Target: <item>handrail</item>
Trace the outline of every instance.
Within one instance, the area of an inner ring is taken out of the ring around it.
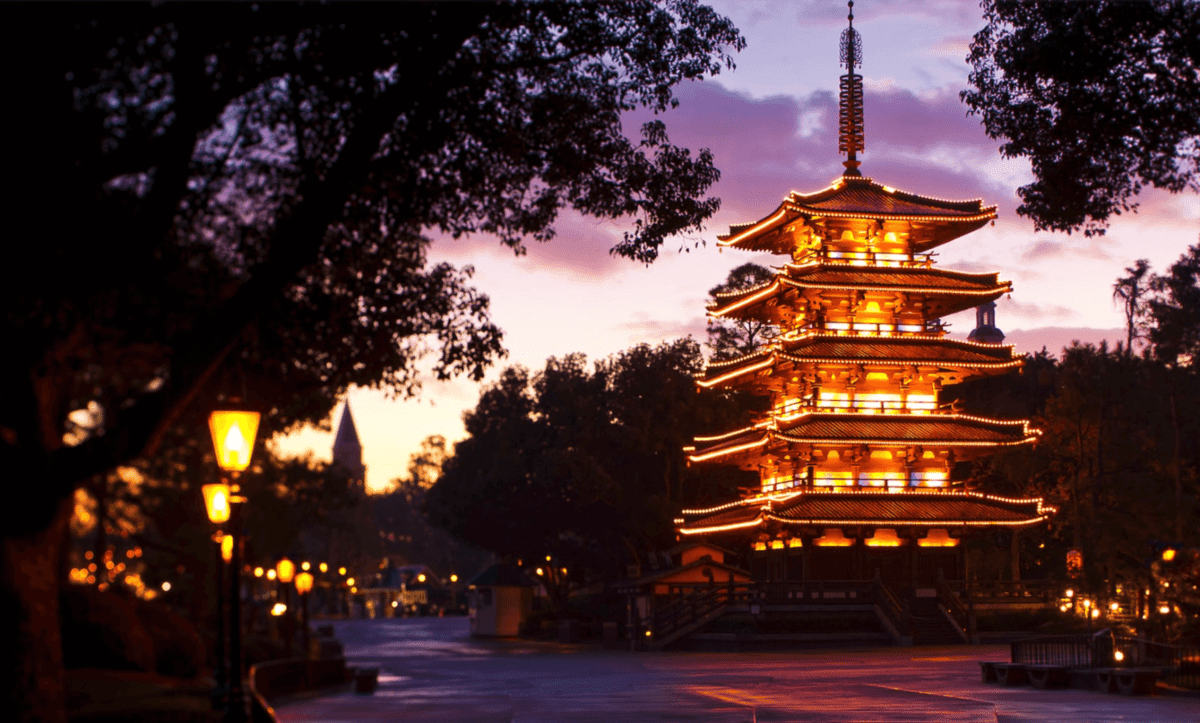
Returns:
[[[947,585],[945,580],[939,575],[935,585],[938,595],[939,601],[943,603],[951,615],[959,625],[965,630],[967,626],[968,612],[964,604],[955,592]]]
[[[874,586],[877,598],[876,602],[900,635],[905,636],[910,635],[910,627],[908,618],[902,605],[891,589],[880,579],[875,579]]]
[[[813,604],[828,603],[835,599],[870,604],[874,599],[875,581],[869,580],[851,581],[792,581],[721,584],[701,583],[672,585],[671,590],[681,592],[681,596],[656,610],[649,622],[652,639],[656,641],[669,640],[674,633],[705,618],[721,608],[733,605],[768,604]],[[903,613],[894,595],[889,590],[890,604],[898,610],[890,616],[902,620]]]

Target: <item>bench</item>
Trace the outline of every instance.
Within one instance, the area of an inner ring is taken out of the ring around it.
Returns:
[[[1118,692],[1124,695],[1149,695],[1154,691],[1160,671],[1156,669],[1118,669],[1115,673]]]
[[[1098,668],[1092,670],[1093,682],[1093,689],[1103,692],[1114,693],[1118,691],[1117,674],[1120,670],[1113,668]]]
[[[993,665],[995,666],[997,682],[1006,686],[1014,686],[1028,683],[1029,679],[1026,673],[1026,665],[1015,663],[997,663]]]
[[[1025,672],[1031,684],[1038,689],[1063,688],[1067,687],[1070,681],[1069,669],[1065,666],[1045,665],[1027,665]]]
[[[997,675],[995,666],[999,663],[986,661],[978,661],[981,669],[981,682],[986,683],[993,683],[997,682]]]
[[[355,692],[359,694],[373,694],[378,685],[378,680],[379,668],[375,667],[363,667],[354,669],[353,676],[355,687]]]

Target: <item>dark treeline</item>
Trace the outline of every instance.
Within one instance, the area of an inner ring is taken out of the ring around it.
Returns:
[[[1030,419],[1044,433],[1032,449],[1007,450],[975,465],[968,473],[980,487],[999,494],[1043,496],[1060,510],[1045,529],[1027,532],[1024,544],[1012,543],[1026,552],[1024,570],[1039,577],[1066,580],[1066,550],[1079,550],[1083,563],[1078,582],[1095,593],[1112,593],[1119,584],[1154,585],[1157,593],[1196,613],[1200,611],[1200,600],[1196,593],[1197,497],[1200,466],[1200,387],[1196,362],[1200,346],[1200,245],[1195,245],[1160,275],[1141,259],[1114,283],[1114,300],[1123,307],[1127,322],[1127,338],[1114,346],[1073,343],[1056,357],[1045,350],[1027,357],[1023,372],[977,381],[951,390],[965,410]],[[1163,549],[1180,550],[1175,566],[1160,564]]]
[[[753,484],[755,477],[733,470],[699,470],[688,467],[684,450],[694,435],[735,426],[747,417],[749,400],[731,395],[696,393],[694,376],[704,365],[699,344],[689,338],[657,345],[638,345],[589,366],[582,353],[551,359],[536,374],[520,366],[506,368],[499,380],[484,391],[476,408],[465,415],[468,436],[445,462],[441,476],[428,493],[427,508],[431,521],[464,541],[497,554],[542,566],[549,594],[561,611],[569,590],[584,584],[623,577],[629,564],[644,567],[674,543],[672,518],[681,506],[725,497],[739,485]]]
[[[756,481],[753,474],[715,466],[688,467],[683,449],[695,435],[733,429],[750,420],[755,400],[716,391],[696,392],[693,376],[704,364],[698,343],[687,339],[652,347],[641,344],[589,367],[582,354],[550,359],[540,372],[510,366],[466,416],[468,438],[457,445],[427,497],[430,521],[471,544],[504,556],[543,563],[551,555],[555,572],[547,587],[561,604],[573,584],[615,579],[675,543],[672,517],[683,506],[727,500]],[[1122,583],[1150,583],[1149,561],[1165,544],[1182,548],[1197,545],[1197,482],[1200,465],[1200,389],[1194,360],[1200,352],[1200,248],[1197,244],[1160,275],[1140,261],[1114,284],[1114,299],[1123,306],[1129,325],[1128,338],[1112,347],[1074,344],[1057,355],[1045,351],[1027,356],[1024,370],[948,388],[943,401],[956,403],[969,413],[1031,420],[1043,433],[1036,445],[1001,452],[956,472],[970,487],[1010,496],[1041,496],[1060,510],[1048,525],[999,540],[974,552],[976,575],[992,579],[1035,578],[1066,579],[1066,551],[1079,549],[1084,560],[1079,585],[1100,594]],[[763,344],[763,332],[717,321],[708,333],[713,358],[730,358]],[[742,266],[710,293],[754,285],[760,274]],[[1009,546],[1020,553],[1015,564],[1005,552]]]

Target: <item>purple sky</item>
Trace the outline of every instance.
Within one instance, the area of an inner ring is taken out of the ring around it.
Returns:
[[[519,258],[490,237],[436,241],[431,256],[476,268],[475,284],[492,299],[494,320],[504,329],[509,358],[499,365],[519,363],[538,370],[549,356],[581,351],[596,360],[640,342],[654,343],[690,334],[704,341],[704,294],[734,267],[748,260],[770,265],[784,259],[762,254],[716,250],[715,237],[733,223],[757,220],[770,213],[790,190],[811,191],[824,187],[842,171],[836,135],[837,45],[846,18],[844,3],[728,1],[712,3],[733,20],[748,40],[748,48],[736,57],[737,70],[678,88],[681,106],[664,117],[674,144],[712,150],[723,177],[712,192],[723,200],[721,210],[703,233],[665,245],[658,261],[648,267],[607,254],[628,222],[604,222],[568,214],[558,221],[558,238],[547,244],[531,244],[527,255]],[[876,2],[856,2],[855,23],[864,45],[865,143],[861,171],[881,183],[912,192],[954,199],[980,198],[999,206],[997,223],[938,249],[941,266],[966,271],[997,271],[1015,284],[1012,296],[998,302],[997,322],[1020,351],[1057,350],[1071,342],[1123,338],[1121,315],[1111,301],[1112,283],[1135,259],[1145,257],[1160,271],[1196,242],[1200,205],[1196,195],[1143,194],[1139,213],[1118,218],[1103,238],[1034,232],[1032,223],[1016,215],[1016,188],[1031,179],[1027,162],[1005,159],[958,99],[970,70],[964,59],[971,36],[984,25],[976,1]],[[463,436],[461,416],[478,398],[479,386],[468,381],[430,382],[418,400],[388,400],[382,392],[355,389],[348,394],[363,444],[369,487],[379,489],[404,472],[409,456],[427,435],[442,434],[453,442]],[[277,442],[285,453],[311,452],[327,460],[333,433],[307,429]],[[964,334],[974,325],[972,311],[950,318],[955,332]],[[632,134],[648,116],[632,115],[626,125]]]

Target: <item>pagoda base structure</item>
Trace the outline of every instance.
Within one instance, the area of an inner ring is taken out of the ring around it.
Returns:
[[[998,529],[1018,529],[1044,521],[1052,511],[1038,499],[1011,499],[964,491],[902,491],[812,488],[779,495],[756,497],[708,509],[685,510],[677,522],[681,536],[692,538],[719,537],[737,548],[750,550],[750,570],[754,581],[766,583],[823,581],[880,580],[902,598],[946,582],[968,580],[967,540],[984,535],[993,536]]]

